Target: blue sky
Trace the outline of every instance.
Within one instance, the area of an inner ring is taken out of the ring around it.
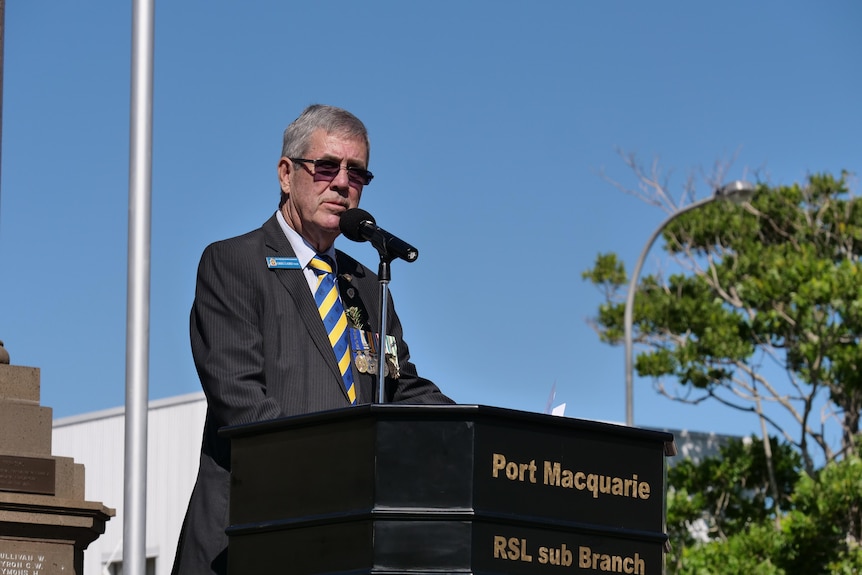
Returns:
[[[188,318],[198,257],[207,243],[255,229],[275,211],[278,198],[276,169],[282,129],[308,104],[318,102],[345,107],[366,121],[372,140],[370,167],[376,176],[361,202],[383,227],[420,248],[417,263],[394,262],[391,289],[416,365],[457,401],[542,412],[553,384],[570,417],[624,421],[624,349],[601,344],[587,323],[602,296],[580,277],[599,252],[615,251],[631,269],[647,238],[666,215],[611,186],[600,174],[637,185],[617,150],[634,153],[647,165],[658,157],[676,195],[690,174],[710,174],[716,161],[731,161],[728,180],[759,174],[773,185],[801,181],[809,172],[861,171],[862,3],[847,1],[683,2],[482,1],[301,3],[267,0],[244,2],[186,0],[156,3],[149,391],[153,400],[200,390],[188,345]],[[40,0],[7,2],[0,209],[0,333],[14,364],[41,367],[42,401],[58,418],[124,404],[125,372],[131,2]],[[682,407],[657,396],[649,380],[635,379],[635,425],[736,433],[758,432],[757,420],[716,406]],[[375,269],[378,257],[371,246],[340,240],[339,246]],[[657,244],[643,271],[648,274],[662,264]],[[701,178],[698,197],[712,193]]]

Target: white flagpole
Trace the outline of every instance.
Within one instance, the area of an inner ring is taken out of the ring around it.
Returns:
[[[128,575],[146,575],[146,496],[148,397],[149,321],[151,198],[152,154],[152,125],[154,0],[133,0],[131,82],[129,204],[126,353],[126,398],[125,417],[123,574]]]

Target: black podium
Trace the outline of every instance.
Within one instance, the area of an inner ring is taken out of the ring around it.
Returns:
[[[284,573],[296,574],[399,573],[551,574],[599,572],[656,575],[663,572],[666,456],[676,454],[671,433],[481,406],[409,406],[393,404],[374,404],[222,429],[232,444],[232,461],[229,542],[229,574],[234,575]]]

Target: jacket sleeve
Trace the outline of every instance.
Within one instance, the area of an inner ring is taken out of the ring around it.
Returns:
[[[244,250],[238,248],[238,242],[228,240],[209,245],[202,255],[198,270],[195,295],[190,317],[190,335],[193,358],[215,427],[241,424],[276,418],[282,414],[275,400],[267,398],[263,351],[263,337],[261,321],[261,285],[255,279],[258,272]]]

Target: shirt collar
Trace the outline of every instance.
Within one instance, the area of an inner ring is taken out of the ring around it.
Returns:
[[[281,210],[278,210],[276,216],[279,224],[290,244],[302,268],[306,268],[313,257],[319,253],[297,232],[289,225],[283,216]],[[336,252],[333,244],[328,250],[318,255],[325,255],[329,257],[332,262],[336,262]],[[332,270],[337,274],[337,270]]]

